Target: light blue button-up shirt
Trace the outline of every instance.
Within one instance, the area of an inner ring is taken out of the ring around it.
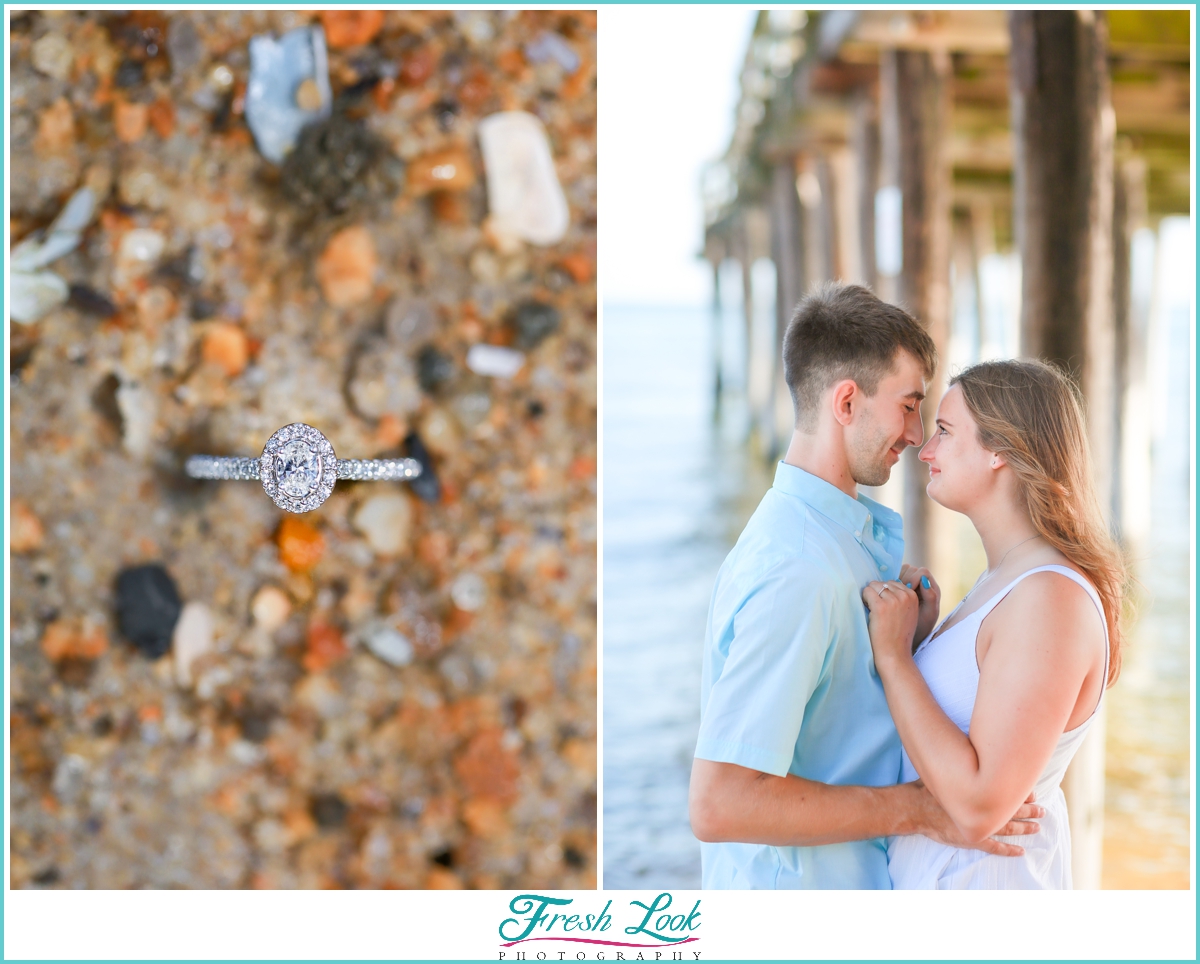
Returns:
[[[695,756],[782,776],[788,773],[827,784],[883,786],[900,781],[901,747],[873,661],[862,589],[872,580],[897,578],[904,549],[900,515],[860,494],[856,501],[828,482],[781,461],[775,479],[718,574],[709,613],[702,680],[702,718]],[[885,838],[811,847],[777,847],[738,843],[701,844],[704,888],[791,889],[795,888],[890,889]]]

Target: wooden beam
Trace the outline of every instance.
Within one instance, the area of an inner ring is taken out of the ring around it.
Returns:
[[[1113,163],[1115,123],[1109,96],[1105,19],[1091,11],[1019,11],[1010,14],[1013,60],[1011,71],[1015,152],[1014,216],[1022,263],[1021,354],[1049,360],[1068,369],[1079,382],[1087,403],[1088,424],[1098,498],[1107,513],[1112,499],[1114,360],[1113,296]],[[1064,779],[1072,838],[1074,885],[1082,889],[1099,887],[1103,836],[1104,751],[1102,721],[1097,720]]]
[[[881,61],[882,156],[894,167],[885,180],[900,187],[902,199],[902,265],[897,291],[898,301],[927,327],[942,360],[922,407],[926,438],[933,433],[937,405],[945,383],[945,361],[948,352],[950,317],[949,277],[951,221],[950,200],[950,172],[946,149],[949,117],[948,58],[917,50],[884,51]],[[905,552],[908,561],[927,567],[934,564],[933,511],[925,490],[929,472],[917,458],[918,449],[905,450],[904,479]]]

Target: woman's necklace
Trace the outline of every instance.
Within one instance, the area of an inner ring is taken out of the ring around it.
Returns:
[[[1015,544],[1007,550],[995,567],[987,569],[983,575],[966,595],[963,600],[964,602],[978,587],[984,583],[996,572],[1001,568],[1008,555],[1016,548],[1025,543],[1039,537],[1040,533],[1035,534]]]

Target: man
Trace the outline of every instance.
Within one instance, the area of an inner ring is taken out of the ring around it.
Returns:
[[[915,319],[859,286],[828,284],[799,303],[783,343],[785,375],[795,410],[795,431],[774,481],[718,574],[710,608],[702,683],[702,717],[689,794],[692,829],[702,843],[704,888],[890,888],[884,836],[919,833],[959,846],[969,846],[921,783],[898,785],[902,751],[873,662],[862,592],[868,581],[898,579],[903,551],[902,524],[898,514],[857,493],[857,485],[883,485],[905,447],[923,442],[920,404],[938,363],[933,342]],[[931,630],[938,603],[935,584],[921,590],[920,636]],[[1002,833],[1035,833],[1040,808],[1026,804]],[[993,853],[1015,855],[1021,849],[989,838],[976,846]]]

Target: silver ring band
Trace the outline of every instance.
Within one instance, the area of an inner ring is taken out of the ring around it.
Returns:
[[[888,585],[884,584],[878,591],[877,595],[882,597],[883,593],[890,588]]]
[[[320,431],[303,423],[293,423],[278,430],[267,442],[260,458],[195,455],[188,458],[185,465],[185,473],[192,478],[212,480],[256,480],[261,482],[265,491],[280,508],[296,513],[314,510],[328,498],[336,479],[360,481],[405,481],[417,478],[424,469],[417,459],[337,459],[331,444]]]
[[[361,481],[387,481],[408,480],[418,477],[422,470],[420,463],[410,458],[396,459],[350,460],[337,459],[337,479]],[[192,478],[206,480],[249,480],[260,481],[259,458],[229,457],[201,455],[188,457],[185,467],[186,474]]]

